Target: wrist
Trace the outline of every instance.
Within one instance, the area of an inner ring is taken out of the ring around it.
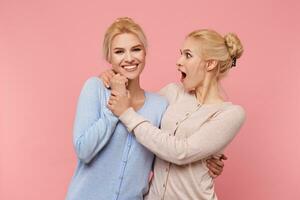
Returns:
[[[132,109],[133,111],[133,108],[129,106],[127,107],[125,107],[120,113],[118,117],[120,117],[126,113],[127,111]]]

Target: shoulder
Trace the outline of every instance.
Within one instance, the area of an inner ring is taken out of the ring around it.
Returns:
[[[105,88],[103,83],[102,80],[97,77],[91,77],[87,79],[84,84],[84,87],[93,88]]]
[[[246,117],[246,112],[244,108],[240,105],[236,105],[231,103],[229,103],[225,105],[222,110],[222,115],[227,117],[228,118],[237,122],[243,123],[245,121]]]
[[[230,112],[232,114],[244,116],[246,115],[245,109],[240,105],[238,105],[230,103],[229,105],[225,106],[225,111]]]
[[[90,98],[94,97],[95,98],[99,98],[99,96],[105,96],[105,95],[107,92],[107,90],[102,81],[102,80],[97,77],[90,77],[85,81],[80,93],[81,98],[82,97],[86,97]]]
[[[85,82],[83,86],[82,91],[97,93],[102,92],[108,89],[104,86],[104,84],[100,78],[96,77],[91,77],[89,78],[85,81]]]
[[[181,92],[179,91],[184,91],[184,89],[181,83],[170,83],[168,84],[161,89],[160,91],[174,91],[172,92],[176,91]]]
[[[159,92],[159,94],[165,97],[166,97],[166,99],[170,102],[174,101],[179,95],[184,93],[184,89],[181,83],[171,83],[162,88]]]

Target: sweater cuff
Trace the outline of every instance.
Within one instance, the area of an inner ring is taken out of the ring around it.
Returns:
[[[136,113],[132,107],[130,107],[119,117],[120,121],[126,126],[128,131],[130,132],[140,124],[148,120],[145,119],[137,113]]]

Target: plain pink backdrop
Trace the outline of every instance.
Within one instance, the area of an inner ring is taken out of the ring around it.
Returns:
[[[239,35],[244,45],[245,53],[224,82],[223,86],[230,100],[244,106],[247,112],[247,122],[226,152],[229,158],[222,176],[217,179],[216,186],[218,195],[221,200],[249,200],[300,199],[299,187],[300,173],[300,130],[299,126],[300,100],[299,62],[300,54],[299,48],[300,40],[299,14],[300,4],[298,0],[287,0],[243,1],[239,0],[213,1],[188,0],[180,1],[143,1],[139,0],[117,1],[84,1],[62,0],[32,1],[0,0],[0,200],[55,200],[64,199],[67,188],[76,165],[76,159],[72,144],[72,128],[78,95],[85,80],[110,66],[101,57],[101,45],[104,32],[109,25],[116,17],[127,16],[134,18],[144,28],[149,40],[149,52],[147,56],[147,65],[142,78],[142,85],[149,90],[157,90],[167,83],[179,80],[179,75],[175,69],[175,65],[184,36],[192,30],[202,28],[212,28],[222,33],[235,32]]]

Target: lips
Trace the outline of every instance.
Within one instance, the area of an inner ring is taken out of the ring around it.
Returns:
[[[132,65],[123,65],[122,68],[129,72],[135,71],[138,67],[138,64],[134,64]]]

